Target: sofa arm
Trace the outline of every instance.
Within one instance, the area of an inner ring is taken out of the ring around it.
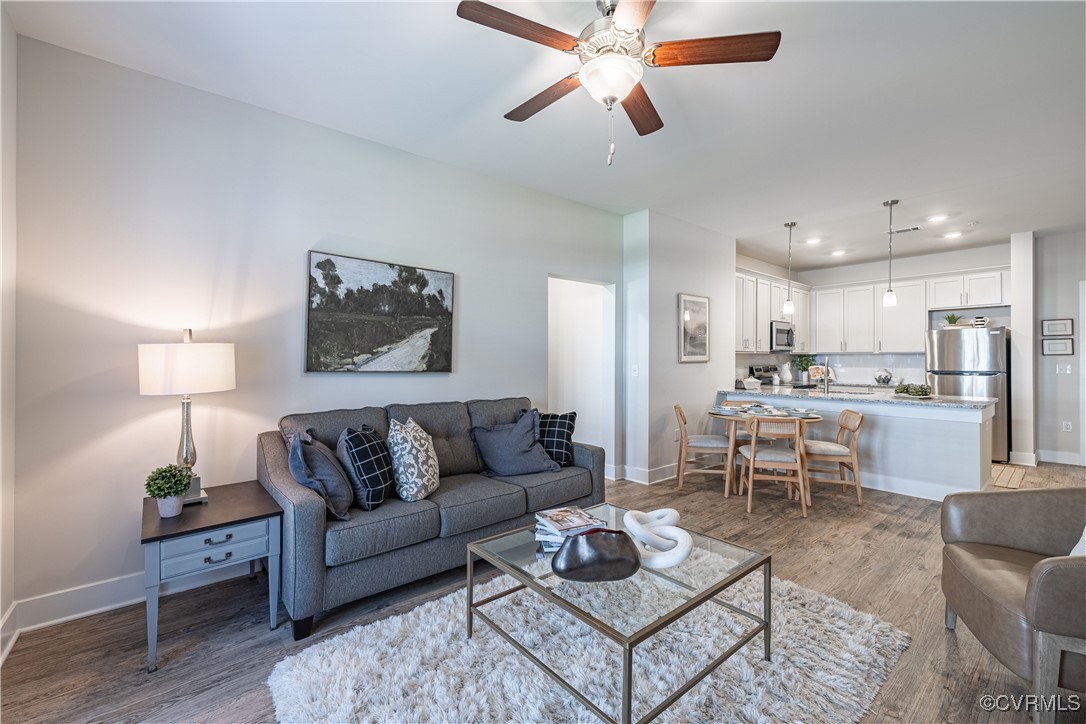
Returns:
[[[604,476],[605,462],[605,451],[600,447],[583,443],[573,442],[573,466],[589,469],[592,481],[592,487],[591,500],[593,505],[604,502],[605,496],[605,480]]]
[[[284,606],[293,620],[303,619],[323,611],[325,572],[325,536],[327,515],[325,501],[315,492],[297,483],[289,473],[287,447],[278,431],[259,434],[257,444],[257,468],[258,480],[283,510],[281,591]]]
[[[946,543],[980,543],[1018,549],[1049,556],[1065,556],[1081,535],[1086,521],[1086,488],[1057,488],[1028,490],[968,492],[950,494],[943,500],[941,522],[942,539]]]
[[[1077,638],[1086,639],[1086,610],[1082,606],[1083,595],[1086,590],[1086,556],[1059,556],[1043,560],[1033,567],[1026,590],[1026,616],[1034,628],[1050,633]]]

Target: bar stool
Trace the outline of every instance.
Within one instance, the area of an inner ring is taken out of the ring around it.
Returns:
[[[864,421],[864,415],[856,411],[846,409],[841,411],[838,419],[839,431],[835,442],[816,440],[804,440],[804,448],[807,465],[807,480],[812,481],[841,484],[842,492],[850,482],[855,488],[858,505],[863,505],[860,478],[858,468],[858,454],[857,450],[859,433]],[[824,462],[836,465],[838,477],[832,477],[834,470],[809,466],[814,462]],[[851,472],[852,480],[847,479],[845,470]],[[824,475],[816,475],[811,473],[824,473]]]
[[[794,489],[798,493],[803,517],[807,517],[808,486],[806,480],[806,456],[804,448],[801,444],[806,426],[804,420],[796,418],[753,417],[747,420],[747,430],[752,438],[749,443],[740,447],[739,452],[742,457],[741,485],[746,485],[748,498],[747,512],[752,513],[753,486],[754,480],[764,480],[785,482],[789,498]],[[791,441],[791,447],[783,447],[765,443],[777,439]]]
[[[727,437],[718,435],[689,435],[687,429],[687,418],[680,405],[676,404],[674,408],[680,431],[680,443],[677,473],[678,490],[682,489],[685,472],[709,472],[722,473],[726,481],[727,475],[727,469],[721,471],[706,467],[692,468],[687,468],[688,463],[699,464],[703,462],[702,456],[710,454],[719,454],[726,460],[729,442]]]

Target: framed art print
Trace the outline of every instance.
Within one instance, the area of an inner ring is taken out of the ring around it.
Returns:
[[[695,295],[679,294],[680,363],[709,362],[709,298]]]
[[[1073,338],[1066,337],[1064,338],[1050,338],[1042,339],[1042,354],[1045,356],[1061,356],[1074,354],[1073,345]]]
[[[1073,319],[1060,319],[1042,320],[1042,336],[1046,337],[1051,336],[1070,336],[1074,334],[1073,329]]]

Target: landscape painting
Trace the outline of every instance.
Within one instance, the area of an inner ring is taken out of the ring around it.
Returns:
[[[452,273],[309,251],[309,268],[306,355],[306,372],[451,372],[454,277]]]
[[[679,294],[680,362],[709,362],[709,299],[705,297],[685,294]]]

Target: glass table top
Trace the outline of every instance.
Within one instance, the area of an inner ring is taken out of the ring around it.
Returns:
[[[584,613],[623,637],[630,637],[657,624],[666,624],[689,609],[691,601],[713,595],[709,589],[722,590],[760,565],[766,556],[758,552],[684,528],[693,538],[693,550],[686,560],[675,566],[663,569],[640,568],[632,577],[620,581],[584,583],[564,580],[554,574],[550,566],[553,555],[540,553],[533,528],[513,532],[469,545],[471,549],[484,558],[513,570],[564,603]],[[607,522],[607,529],[626,530],[623,520],[626,509],[606,503],[586,509]]]

